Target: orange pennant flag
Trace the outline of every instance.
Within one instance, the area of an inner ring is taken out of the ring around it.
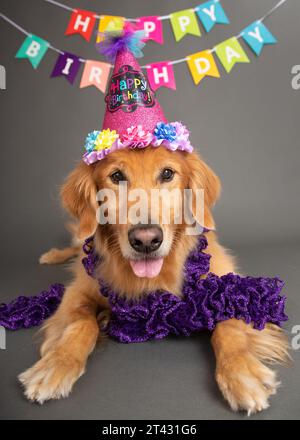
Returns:
[[[86,60],[85,65],[83,73],[80,84],[80,88],[88,87],[93,85],[94,86],[104,93],[106,88],[107,83],[110,69],[110,65],[106,63],[90,60]]]

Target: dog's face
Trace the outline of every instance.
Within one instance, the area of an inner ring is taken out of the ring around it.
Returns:
[[[153,278],[159,275],[165,259],[178,244],[185,233],[184,189],[203,189],[205,202],[204,217],[204,226],[208,228],[214,227],[210,209],[218,196],[220,188],[219,180],[212,171],[197,155],[178,151],[172,152],[163,147],[152,148],[116,151],[94,165],[80,164],[68,178],[62,190],[63,201],[68,210],[79,219],[79,232],[82,239],[93,234],[97,229],[108,252],[128,261],[135,276],[145,278]],[[96,217],[96,209],[102,209],[102,213],[106,215],[113,212],[109,223],[98,225]],[[103,197],[102,201],[96,201],[96,193],[105,189],[105,194],[111,193],[114,197]]]

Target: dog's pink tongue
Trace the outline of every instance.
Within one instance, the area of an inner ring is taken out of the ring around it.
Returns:
[[[163,257],[155,259],[135,260],[130,260],[130,264],[133,271],[136,276],[141,277],[153,278],[157,276],[160,272],[162,267],[163,261]]]

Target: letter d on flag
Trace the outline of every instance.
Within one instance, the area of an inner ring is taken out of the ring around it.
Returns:
[[[30,34],[26,38],[16,54],[15,57],[19,59],[28,59],[34,68],[36,69],[44,56],[49,46],[48,42],[34,35]]]
[[[209,50],[199,52],[188,56],[187,61],[192,76],[196,85],[206,76],[209,76],[219,78],[220,74],[212,54]]]

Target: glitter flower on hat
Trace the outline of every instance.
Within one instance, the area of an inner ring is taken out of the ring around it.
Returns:
[[[94,130],[93,132],[89,133],[87,137],[86,136],[85,145],[85,150],[90,153],[90,152],[94,150],[95,146],[95,142],[97,138],[100,133],[100,131]]]
[[[171,142],[175,140],[176,138],[176,130],[172,123],[168,123],[158,122],[154,130],[154,137],[158,140]]]
[[[111,148],[119,136],[115,130],[105,129],[107,130],[102,130],[98,135],[95,141],[95,150],[98,151]]]
[[[179,150],[190,152],[192,152],[193,148],[190,143],[189,138],[189,132],[185,126],[180,122],[173,122],[168,124],[162,123],[158,123],[154,131],[153,143],[152,144],[157,147],[163,145],[168,149],[172,151]]]
[[[126,131],[122,132],[120,139],[123,147],[140,148],[144,148],[150,144],[152,140],[152,133],[144,129],[142,125],[136,125],[138,126],[133,126],[129,127]]]

